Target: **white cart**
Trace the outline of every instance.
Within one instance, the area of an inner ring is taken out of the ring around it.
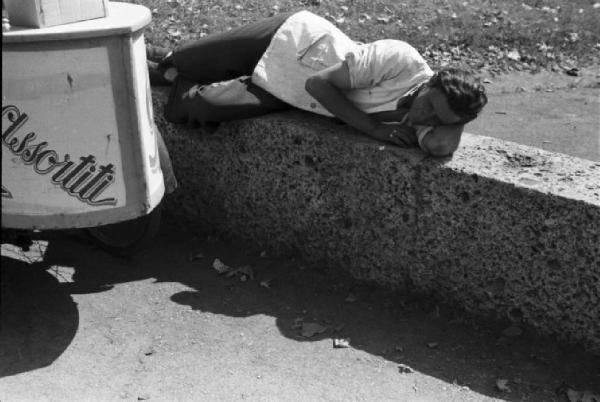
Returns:
[[[159,158],[147,69],[143,29],[152,20],[148,8],[131,4],[110,2],[109,17],[40,29],[13,27],[2,36],[2,227],[29,230],[91,228],[89,232],[105,246],[118,252],[134,250],[152,235],[157,227],[160,215],[154,211],[165,193]]]

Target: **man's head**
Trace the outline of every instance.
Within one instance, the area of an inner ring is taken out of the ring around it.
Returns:
[[[420,90],[412,105],[408,114],[412,124],[430,125],[434,126],[454,124],[464,124],[476,118],[487,102],[487,98],[484,87],[468,72],[458,69],[444,69],[437,72],[430,80],[425,87]]]

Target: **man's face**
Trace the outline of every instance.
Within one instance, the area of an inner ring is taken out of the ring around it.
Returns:
[[[409,121],[414,125],[420,125],[433,126],[446,125],[460,123],[462,118],[453,112],[449,106],[446,96],[439,89],[426,86],[420,90],[417,96],[413,101],[408,114]]]

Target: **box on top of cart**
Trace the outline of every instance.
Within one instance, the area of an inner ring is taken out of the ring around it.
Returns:
[[[40,28],[105,17],[108,15],[108,6],[109,0],[4,0],[5,5],[11,25],[27,27]]]

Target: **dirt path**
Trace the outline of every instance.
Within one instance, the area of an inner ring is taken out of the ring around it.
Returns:
[[[489,136],[596,161],[600,160],[600,68],[582,70],[579,77],[571,77],[564,74],[556,74],[546,73],[534,75],[523,73],[491,78],[486,86],[489,94],[489,103],[480,117],[466,127],[466,132]]]
[[[6,243],[2,248],[2,331],[0,335],[0,401],[150,400],[167,401],[263,400],[286,401],[316,400],[355,401],[472,401],[505,400],[564,401],[555,391],[564,384],[578,390],[592,389],[600,384],[600,361],[578,351],[526,333],[512,337],[502,333],[506,327],[470,319],[432,305],[403,301],[390,294],[301,266],[298,262],[260,257],[260,252],[241,245],[194,238],[167,219],[153,248],[129,261],[115,258],[79,240],[58,234],[38,243],[25,255]],[[216,257],[232,267],[251,265],[255,278],[228,277],[218,274],[211,265]],[[333,348],[333,338],[350,338],[349,348]],[[511,392],[502,392],[495,387],[497,379],[507,379]],[[400,364],[406,365],[415,372],[402,374]]]

